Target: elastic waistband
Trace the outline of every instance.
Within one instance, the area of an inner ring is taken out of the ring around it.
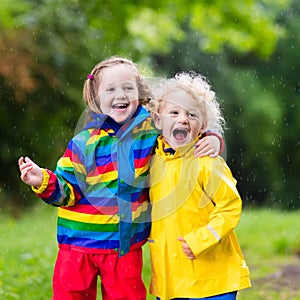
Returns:
[[[103,249],[87,248],[73,245],[65,244],[58,244],[59,249],[66,250],[78,251],[79,252],[93,254],[118,254],[119,252],[119,248],[111,249]],[[145,244],[146,241],[142,241],[133,245],[130,247],[130,251],[134,250],[141,247]]]

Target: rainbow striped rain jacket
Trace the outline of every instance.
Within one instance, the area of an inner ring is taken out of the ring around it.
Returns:
[[[113,253],[118,252],[120,257],[131,250],[141,246],[146,242],[150,229],[150,207],[148,199],[148,193],[147,178],[150,160],[158,133],[154,127],[148,113],[143,107],[139,107],[133,118],[122,126],[106,115],[94,114],[92,119],[81,132],[71,139],[63,156],[59,159],[55,172],[47,171],[48,177],[43,189],[35,194],[47,203],[58,207],[57,237],[59,246],[91,253]]]

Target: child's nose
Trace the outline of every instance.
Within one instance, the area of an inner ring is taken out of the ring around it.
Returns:
[[[187,118],[186,114],[179,114],[178,117],[178,122],[183,123],[187,123],[188,122],[188,118]]]
[[[120,99],[122,99],[126,97],[125,92],[121,87],[118,87],[115,92],[115,98]]]

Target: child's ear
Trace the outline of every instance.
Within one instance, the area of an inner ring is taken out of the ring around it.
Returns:
[[[161,121],[159,113],[154,113],[153,116],[153,120],[156,128],[160,130],[162,130]]]
[[[201,127],[200,132],[201,134],[205,133],[205,132],[207,129],[207,123],[208,122],[204,121]]]

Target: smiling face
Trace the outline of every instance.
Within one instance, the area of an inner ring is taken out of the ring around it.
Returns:
[[[202,110],[205,108],[201,106],[199,101],[195,99],[192,95],[183,89],[177,88],[164,96],[160,106],[159,113],[154,116],[154,121],[157,128],[161,130],[165,140],[173,149],[177,149],[179,147],[190,143],[195,140],[200,133],[203,133],[206,126],[206,123],[203,118]]]
[[[114,66],[105,68],[101,72],[101,79],[100,84],[98,90],[98,94],[100,101],[100,108],[103,114],[106,114],[113,118],[117,123],[124,123],[132,117],[137,109],[139,104],[138,97],[138,89],[136,81],[136,71],[129,65],[123,64],[119,64]]]

